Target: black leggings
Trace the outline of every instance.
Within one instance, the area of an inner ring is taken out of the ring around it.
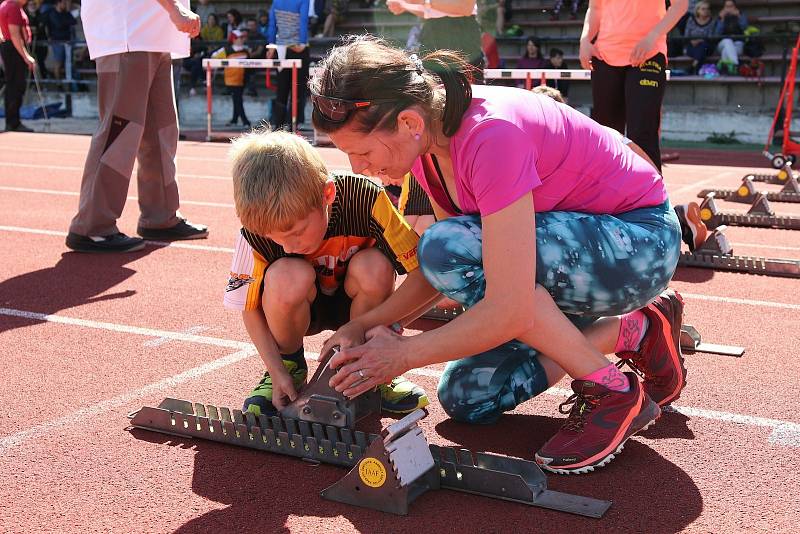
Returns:
[[[666,85],[665,56],[659,53],[648,60],[640,67],[627,66],[621,67],[609,65],[593,56],[592,91],[593,101],[592,118],[601,124],[615,129],[624,134],[643,149],[661,172],[661,158],[659,141],[661,110]]]
[[[243,102],[243,98],[244,86],[231,86],[229,88],[231,92],[233,103],[233,116],[230,122],[236,123],[240,117],[243,124],[248,125],[250,124],[245,112]]]
[[[291,128],[291,113],[289,109],[289,103],[292,87],[292,68],[283,68],[277,76],[277,83],[276,96],[272,103],[271,124],[274,129]],[[307,45],[302,52],[298,53],[289,49],[286,53],[286,59],[302,59],[302,67],[298,69],[297,82],[297,125],[305,122],[305,111],[306,89],[308,83],[309,73],[310,49]]]
[[[4,63],[6,84],[5,97],[6,129],[11,130],[16,129],[20,124],[20,108],[22,104],[27,85],[26,75],[28,70],[27,65],[16,49],[11,41],[8,40],[0,43],[0,54]]]

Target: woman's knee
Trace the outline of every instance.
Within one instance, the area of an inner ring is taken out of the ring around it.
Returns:
[[[498,399],[485,398],[477,399],[462,389],[455,388],[450,384],[441,380],[436,391],[441,405],[447,415],[453,420],[473,424],[491,424],[497,421],[502,414]]]

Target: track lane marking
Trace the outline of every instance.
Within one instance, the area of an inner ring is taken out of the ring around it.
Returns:
[[[47,194],[61,196],[79,197],[80,192],[45,189],[30,188],[10,186],[0,186],[0,190],[14,192],[41,194]],[[231,208],[235,208],[234,203],[227,203],[200,201],[196,201],[181,199],[180,204],[212,207]],[[138,196],[127,196],[125,200],[132,201],[138,201]]]
[[[106,411],[153,392],[164,389],[242,360],[257,353],[254,346],[249,343],[213,337],[87,320],[52,314],[46,314],[6,308],[0,308],[0,314],[11,316],[117,332],[137,334],[160,339],[170,339],[229,348],[239,348],[239,352],[202,365],[179,374],[78,411],[74,413],[0,439],[0,452],[42,432],[81,420],[97,413],[95,410]],[[684,406],[673,406],[665,410],[679,413],[690,417],[755,427],[771,428],[772,432],[768,438],[769,443],[783,446],[800,447],[800,423],[769,418]],[[443,371],[427,368],[408,370],[405,374],[440,378]],[[572,394],[571,390],[553,387],[545,391],[546,394],[563,398]],[[306,356],[313,360],[319,360],[319,353],[306,352]]]
[[[77,172],[83,173],[83,167],[37,164],[24,163],[6,162],[2,162],[0,165],[0,170],[4,167],[29,168],[33,169],[50,170]],[[231,177],[223,175],[186,174],[177,173],[177,178],[189,178],[213,180],[231,182]],[[132,174],[136,174],[136,169],[135,167]]]

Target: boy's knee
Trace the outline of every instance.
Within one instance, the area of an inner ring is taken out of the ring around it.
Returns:
[[[350,260],[347,267],[347,280],[356,284],[360,290],[372,295],[383,295],[388,296],[394,288],[395,272],[392,264],[381,251],[376,248],[368,248],[357,252]]]
[[[272,306],[277,305],[290,307],[308,301],[310,292],[315,284],[316,274],[312,265],[303,259],[295,258],[281,258],[270,265],[266,272],[264,282],[264,301]]]

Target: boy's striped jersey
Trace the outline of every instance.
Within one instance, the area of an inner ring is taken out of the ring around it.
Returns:
[[[319,248],[311,254],[300,256],[286,253],[281,246],[269,239],[242,228],[237,240],[230,274],[224,298],[225,306],[232,309],[251,310],[260,307],[266,270],[271,263],[283,257],[304,257],[316,270],[320,291],[332,296],[344,281],[347,265],[351,257],[361,249],[376,247],[390,260],[398,274],[404,274],[418,268],[416,252],[418,237],[394,207],[382,187],[364,176],[341,173],[336,173],[331,176],[336,187],[335,199],[330,207],[327,232]]]

